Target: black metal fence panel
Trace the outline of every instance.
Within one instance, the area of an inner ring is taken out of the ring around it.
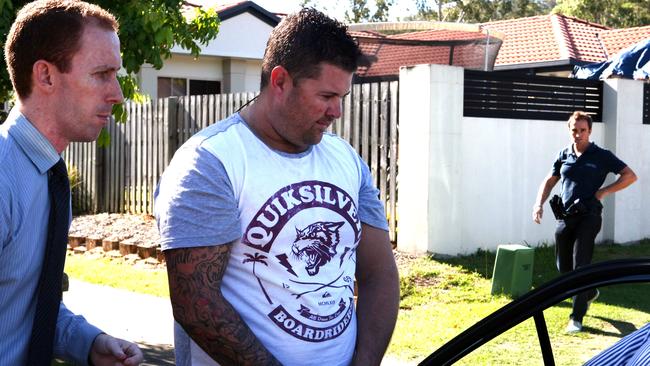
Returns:
[[[602,122],[603,88],[602,81],[585,80],[553,77],[509,75],[500,73],[469,70],[465,70],[463,114],[468,117],[479,117],[548,120],[557,120],[566,121],[573,111],[580,110],[590,114],[595,122]]]
[[[645,83],[644,85],[643,83],[643,124],[646,125],[650,125],[650,85],[649,83]]]

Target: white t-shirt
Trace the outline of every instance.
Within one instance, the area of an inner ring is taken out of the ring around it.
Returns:
[[[334,135],[325,134],[321,142],[301,154],[287,154],[271,149],[255,136],[239,115],[235,115],[202,131],[187,142],[177,153],[164,174],[156,194],[156,211],[163,249],[224,244],[236,239],[222,283],[222,292],[264,346],[284,365],[307,365],[312,364],[347,365],[351,362],[356,340],[356,319],[353,302],[356,250],[361,234],[361,222],[387,230],[385,215],[366,165],[348,144]],[[176,330],[177,364],[216,365],[177,325]]]

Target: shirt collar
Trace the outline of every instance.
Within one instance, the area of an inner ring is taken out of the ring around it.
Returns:
[[[585,149],[585,153],[590,153],[596,150],[597,147],[595,143],[594,142],[590,142],[590,144],[586,150]]]
[[[591,141],[587,148],[582,154],[582,155],[590,153],[596,150],[597,147],[595,143]],[[570,154],[577,157],[577,155],[574,149],[574,144],[571,144],[569,147]]]
[[[6,128],[8,132],[39,171],[42,174],[48,171],[51,167],[55,165],[61,157],[56,151],[52,145],[33,125],[23,114],[19,112],[17,108],[12,108],[6,121]]]

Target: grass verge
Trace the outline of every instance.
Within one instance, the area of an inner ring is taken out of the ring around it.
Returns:
[[[69,277],[86,282],[123,289],[135,292],[152,295],[160,297],[169,297],[169,293],[166,268],[150,268],[128,264],[121,259],[97,258],[88,257],[80,255],[69,255],[66,259],[65,270]]]

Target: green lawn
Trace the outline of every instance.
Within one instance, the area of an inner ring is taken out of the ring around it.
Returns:
[[[79,255],[68,255],[66,259],[65,270],[69,277],[83,281],[127,290],[162,297],[169,297],[169,293],[166,269],[162,268],[155,269],[135,266],[124,262],[121,258],[116,259],[102,258],[90,258]]]
[[[480,251],[473,255],[448,259],[422,257],[400,266],[401,307],[396,328],[388,353],[391,359],[397,359],[406,364],[416,364],[437,348],[464,330],[510,301],[506,296],[490,296],[491,276],[496,253]],[[564,330],[570,311],[570,302],[566,301],[544,312],[557,365],[566,366],[579,365],[629,332],[650,321],[650,284],[634,284],[601,288],[601,296],[591,307],[584,321],[585,332],[574,335],[565,334]],[[147,269],[125,264],[122,260],[94,259],[74,255],[67,258],[66,272],[73,278],[165,297],[169,296],[165,269]],[[460,361],[457,365],[543,365],[533,321],[530,319],[498,337]],[[628,246],[612,245],[599,245],[596,249],[594,261],[611,259],[650,256],[650,239],[635,245]],[[535,250],[535,258],[533,286],[537,286],[557,276],[552,247],[540,247]]]
[[[426,258],[419,259],[401,272],[402,301],[397,326],[388,353],[393,357],[415,364],[453,337],[510,301],[504,296],[494,297],[490,295],[491,284],[490,279],[496,253],[479,252],[470,256],[441,260]],[[584,320],[585,332],[573,335],[564,334],[564,329],[571,309],[568,300],[544,312],[554,352],[556,364],[566,366],[581,365],[587,360],[631,331],[650,321],[650,284],[634,284],[601,288],[601,296],[593,304]],[[456,364],[461,365],[543,365],[533,319],[529,319],[483,346]],[[650,256],[650,241],[645,241],[637,245],[629,246],[609,245],[596,247],[595,261],[619,258]],[[540,247],[535,250],[535,258],[533,286],[541,284],[557,276],[554,264],[553,247]]]

